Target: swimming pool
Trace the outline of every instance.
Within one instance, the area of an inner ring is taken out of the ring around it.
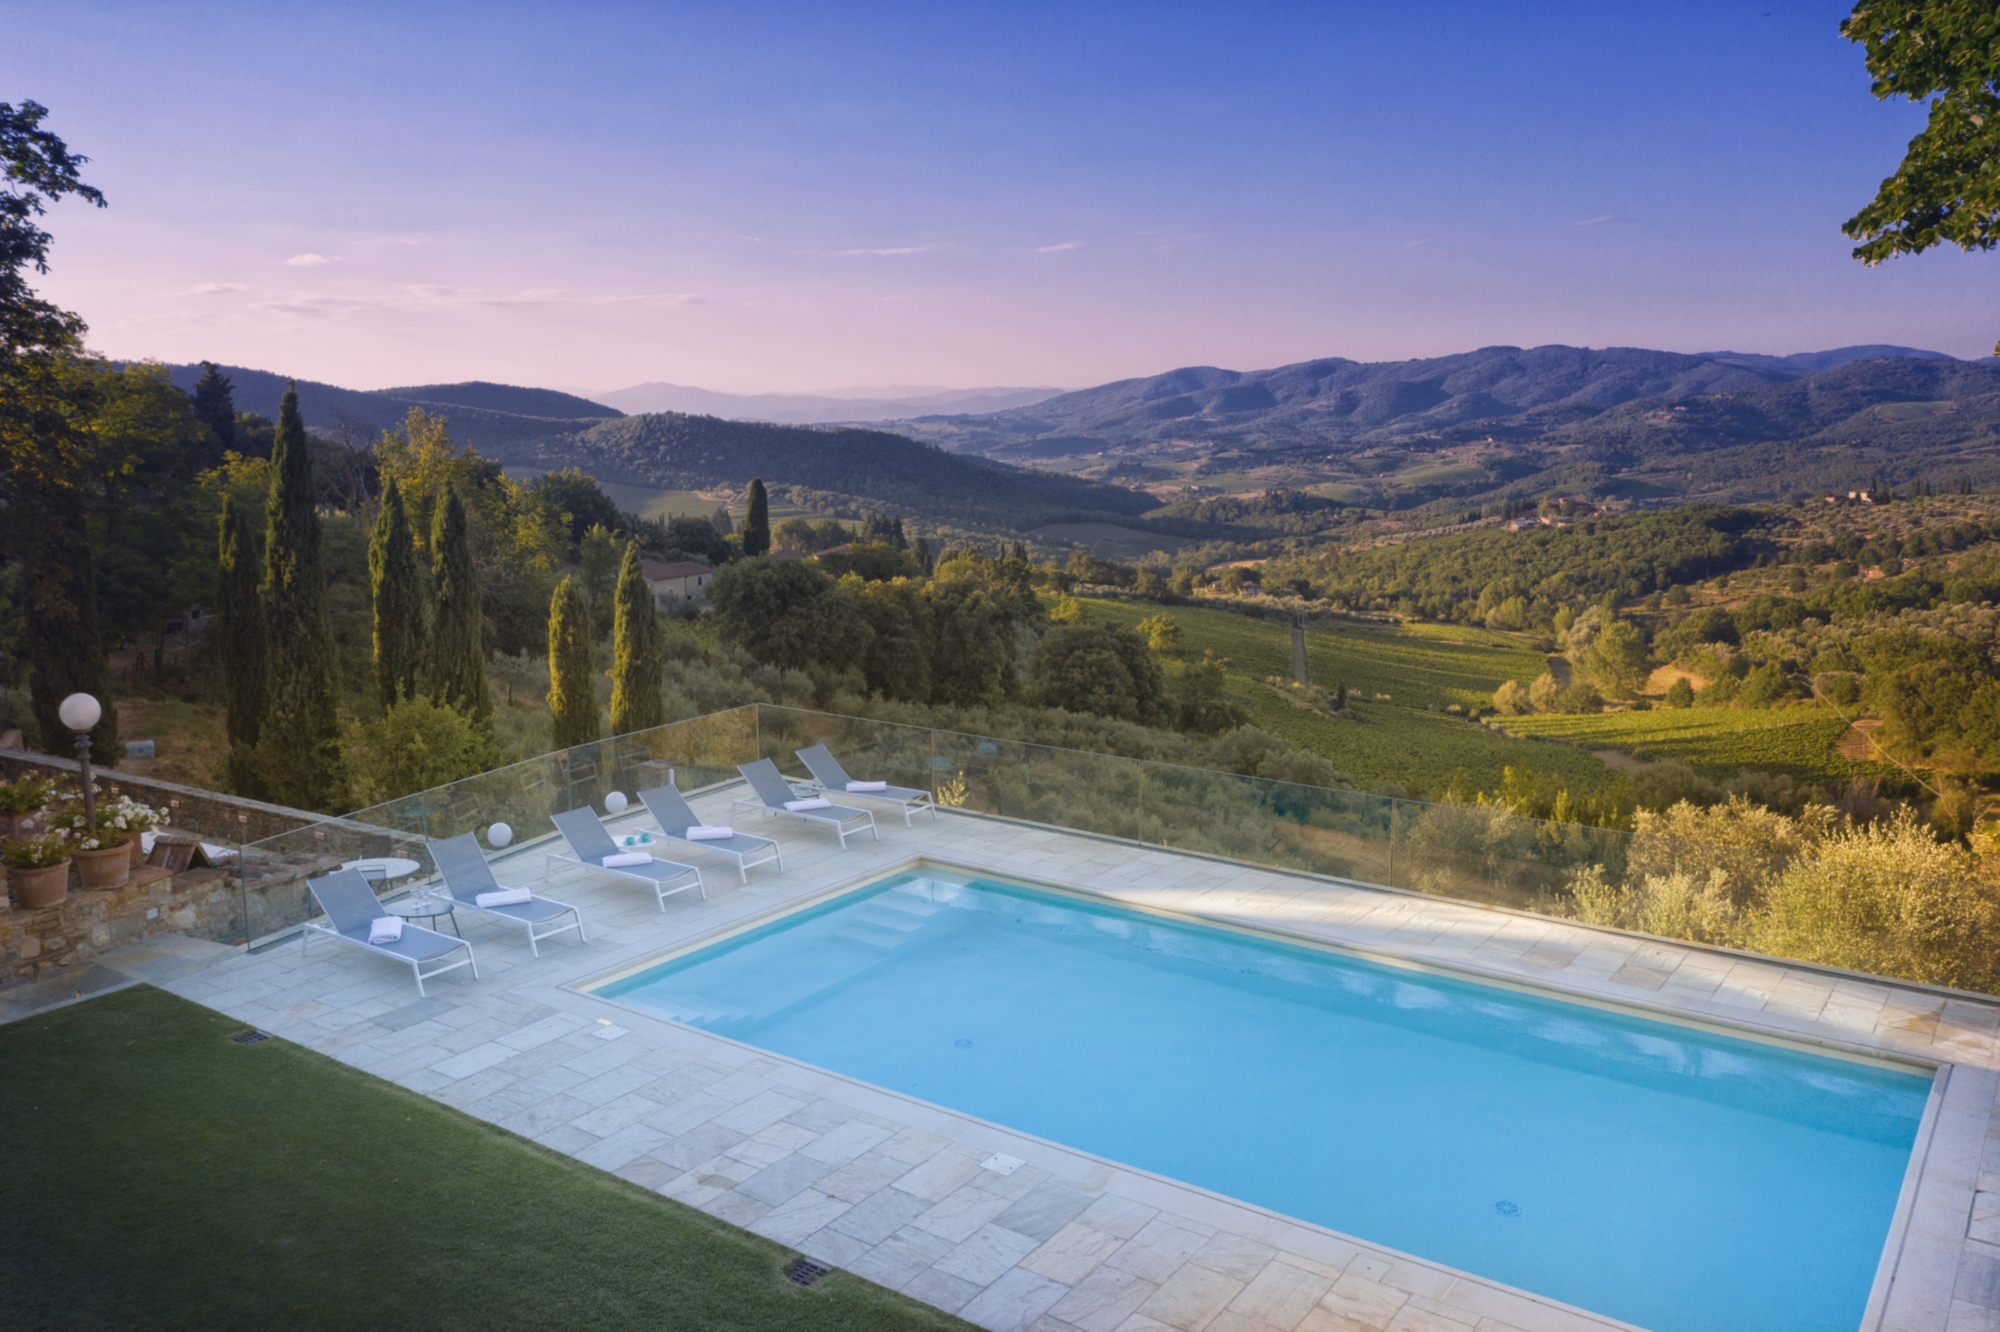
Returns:
[[[1815,1332],[1859,1326],[1932,1082],[1927,1074],[1647,1018],[977,876],[925,868],[868,885],[597,987],[597,994],[911,1096],[1663,1332]]]

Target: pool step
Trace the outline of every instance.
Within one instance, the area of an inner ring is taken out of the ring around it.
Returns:
[[[885,951],[899,946],[913,936],[941,906],[923,897],[894,890],[872,899],[853,915],[835,937]]]

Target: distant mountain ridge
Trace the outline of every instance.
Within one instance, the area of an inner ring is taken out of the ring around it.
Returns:
[[[1952,360],[1940,353],[1885,347],[1861,347],[1778,358],[1736,353],[1685,354],[1630,348],[1591,349],[1554,345],[1527,349],[1501,346],[1445,357],[1373,364],[1332,357],[1247,373],[1200,365],[1086,389],[971,420],[926,417],[898,423],[910,432],[959,450],[1006,458],[1045,458],[1184,441],[1270,449],[1381,441],[1489,426],[1514,434],[1538,434],[1640,399],[1693,397],[1786,382],[1882,353],[1907,359]]]
[[[552,468],[578,466],[605,481],[676,490],[743,485],[756,476],[777,487],[806,487],[852,508],[879,506],[977,531],[1017,531],[1064,520],[1128,520],[1156,506],[1151,497],[1122,487],[956,455],[910,438],[880,431],[737,422],[673,412],[632,416],[569,393],[480,382],[360,391],[308,380],[298,380],[300,411],[309,429],[335,434],[345,426],[365,445],[417,407],[447,417],[453,436],[503,464]],[[288,377],[243,367],[218,366],[231,380],[237,409],[275,417]],[[176,385],[190,390],[202,371],[199,365],[168,366]]]
[[[591,400],[619,408],[625,413],[675,412],[734,420],[785,424],[868,423],[928,415],[982,414],[1031,405],[1062,393],[1061,389],[1001,387],[927,391],[894,396],[826,394],[731,394],[659,381],[594,395]]]

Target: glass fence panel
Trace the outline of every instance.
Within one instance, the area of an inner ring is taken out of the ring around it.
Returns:
[[[289,934],[316,915],[307,881],[358,861],[385,896],[392,897],[427,879],[434,870],[425,842],[473,832],[486,852],[511,854],[555,839],[551,815],[586,804],[601,809],[614,789],[634,798],[638,790],[675,781],[689,792],[736,777],[735,765],[755,756],[755,708],[742,708],[544,755],[244,846],[239,884],[243,902],[244,942],[255,946]]]
[[[1948,983],[1967,980],[1957,936],[1897,944],[1907,956],[1876,955],[1842,940],[1842,919],[1814,917],[1824,873],[1747,827],[1744,846],[1714,845],[1660,830],[1646,835],[1529,818],[1480,805],[1434,804],[916,726],[768,705],[753,705],[549,754],[243,847],[243,938],[252,944],[282,937],[315,915],[305,880],[354,861],[403,861],[378,871],[385,896],[406,890],[431,874],[425,840],[474,832],[489,854],[501,854],[495,826],[507,824],[506,855],[554,840],[550,815],[586,804],[608,814],[606,799],[615,790],[629,799],[619,826],[650,827],[637,793],[672,781],[686,794],[735,786],[739,764],[764,756],[801,785],[812,778],[797,751],[824,744],[848,776],[931,792],[939,806],[1208,856],[1711,943],[1784,950],[1821,961]],[[1922,885],[1881,886],[1880,894],[1936,900],[1930,914],[1947,923],[1972,910],[1963,884]],[[1778,907],[1798,917],[1773,934]],[[1893,865],[1866,872],[1896,878]]]

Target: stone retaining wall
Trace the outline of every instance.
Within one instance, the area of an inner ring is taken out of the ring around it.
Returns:
[[[72,891],[64,903],[33,910],[11,905],[7,892],[0,890],[0,988],[89,965],[101,953],[164,931],[219,942],[240,943],[246,938],[242,889],[234,867],[191,869],[171,876],[158,869],[141,868],[128,885],[102,891]],[[114,786],[137,799],[170,808],[172,828],[230,848],[323,821],[322,815],[108,769],[94,768],[100,789]],[[0,781],[31,773],[75,781],[80,769],[76,760],[14,750],[0,750]]]
[[[224,869],[206,868],[170,875],[156,869],[135,870],[133,882],[109,890],[73,891],[63,902],[44,908],[9,907],[0,893],[0,989],[18,982],[41,979],[69,968],[84,969],[100,954],[162,931],[219,941],[239,940],[243,933],[241,895],[234,876]]]

